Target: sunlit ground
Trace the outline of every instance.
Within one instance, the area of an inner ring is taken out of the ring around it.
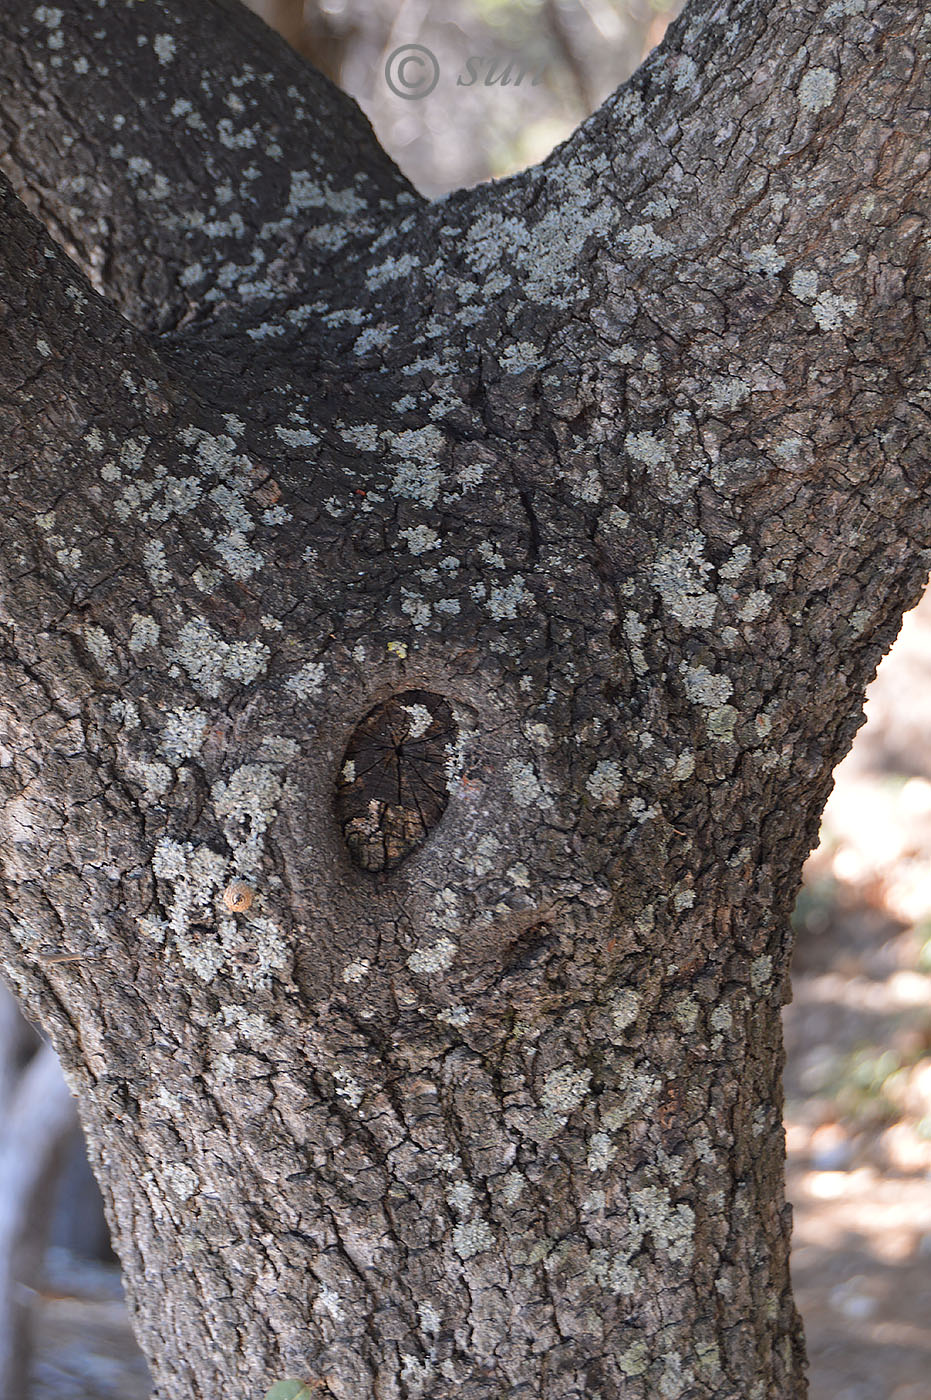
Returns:
[[[931,1394],[931,594],[906,618],[902,633],[871,688],[865,727],[838,773],[825,815],[821,843],[809,860],[797,912],[798,944],[793,976],[794,1000],[785,1015],[787,1045],[786,1116],[790,1195],[795,1207],[794,1277],[811,1355],[811,1400],[927,1400]]]

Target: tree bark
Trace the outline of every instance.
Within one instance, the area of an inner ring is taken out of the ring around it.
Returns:
[[[428,205],[406,188],[345,100],[229,4],[104,7],[79,0],[63,11],[12,5],[0,22],[17,55],[1,100],[18,132],[4,159],[17,188],[107,295],[104,301],[6,188],[2,199],[2,751],[3,961],[20,994],[48,1029],[77,1094],[159,1400],[256,1394],[286,1374],[315,1379],[340,1400],[784,1400],[805,1395],[802,1338],[789,1287],[780,1078],[792,904],[834,767],[860,724],[862,694],[931,561],[929,459],[928,25],[917,3],[694,0],[641,71],[538,169]],[[286,126],[283,71],[305,111]],[[62,176],[74,163],[90,177],[72,201]]]

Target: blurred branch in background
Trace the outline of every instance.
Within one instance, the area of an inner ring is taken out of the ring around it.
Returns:
[[[53,1050],[24,1021],[10,992],[0,985],[0,1400],[23,1400],[27,1396],[31,1345],[31,1299],[38,1283],[47,1239],[57,1177],[65,1147],[78,1122],[75,1107]]]
[[[511,173],[541,159],[622,82],[661,39],[669,22],[681,11],[683,0],[401,0],[244,0],[360,104],[384,146],[416,186],[428,197]],[[393,93],[385,82],[384,65],[393,49],[408,43],[424,44],[437,57],[444,80],[422,101],[409,101]],[[520,83],[515,79],[522,66],[528,74]],[[467,60],[479,60],[469,71]]]

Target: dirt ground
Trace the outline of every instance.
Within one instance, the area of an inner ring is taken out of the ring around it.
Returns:
[[[907,619],[899,640],[870,690],[866,724],[837,776],[818,847],[809,860],[797,911],[798,943],[793,970],[794,1000],[784,1013],[788,1059],[785,1081],[789,1192],[795,1211],[794,1276],[811,1358],[811,1400],[931,1400],[931,592]],[[149,1390],[145,1367],[130,1335],[116,1270],[59,1257],[50,1261],[49,1285],[37,1303],[37,1351],[31,1400],[145,1400]]]
[[[798,1300],[807,1329],[812,1400],[931,1400],[931,591],[911,614],[869,692],[866,724],[841,768],[823,820],[821,845],[810,857],[796,915],[798,942],[793,968],[794,999],[784,1015],[788,1060],[785,1078],[789,1189],[795,1212],[793,1267]]]

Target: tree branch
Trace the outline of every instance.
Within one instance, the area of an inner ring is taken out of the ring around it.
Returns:
[[[1,165],[19,193],[100,290],[135,324],[165,330],[197,317],[211,319],[247,301],[269,302],[299,287],[305,294],[326,271],[336,253],[349,262],[399,202],[414,203],[414,191],[382,152],[357,106],[236,0],[161,0],[156,4],[99,6],[91,0],[73,0],[61,9],[14,0],[0,12],[0,43],[5,51],[0,80]]]
[[[587,480],[602,501],[593,530],[613,568],[650,556],[655,577],[680,564],[688,578],[665,585],[668,606],[720,651],[725,611],[692,605],[721,566],[721,596],[752,594],[762,608],[770,580],[789,579],[795,616],[873,567],[883,538],[890,578],[909,576],[908,597],[927,564],[928,348],[925,309],[931,295],[928,24],[919,5],[723,4],[691,4],[638,74],[543,165],[499,186],[460,193],[380,242],[369,281],[377,290],[374,318],[387,329],[367,363],[404,375],[412,364],[432,364],[417,406],[466,433],[461,406],[447,416],[442,399],[482,403],[483,426],[512,436],[522,475],[537,489],[567,498],[566,479]],[[727,561],[745,538],[755,540],[756,578]],[[550,432],[558,439],[556,470],[540,444]],[[445,328],[443,363],[430,356]],[[810,520],[821,523],[813,557]]]

